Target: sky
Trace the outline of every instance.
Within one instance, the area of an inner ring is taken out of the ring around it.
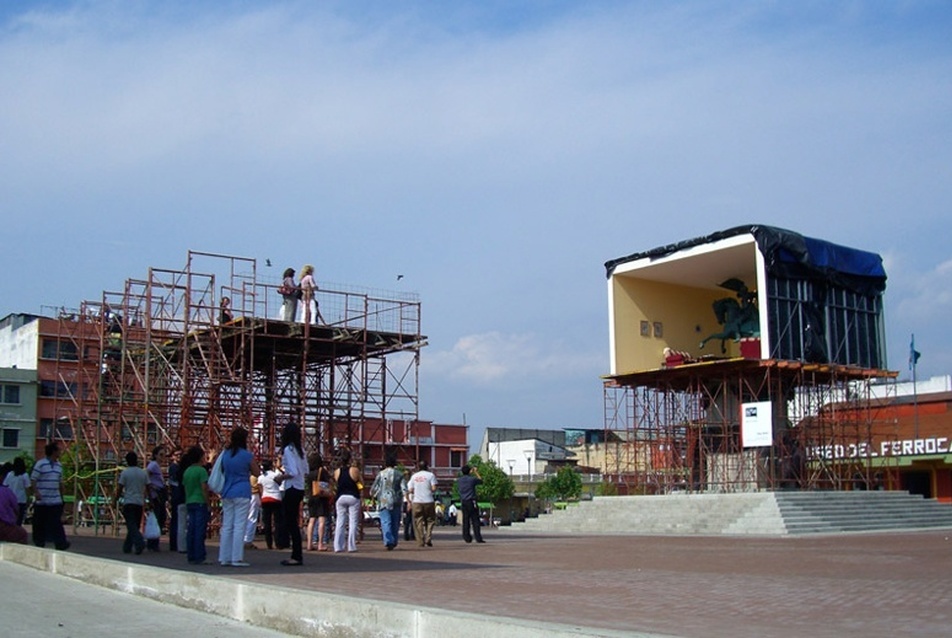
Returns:
[[[604,423],[601,375],[609,370],[606,260],[744,224],[772,225],[883,255],[888,278],[885,300],[889,367],[907,378],[910,336],[915,333],[919,378],[952,373],[952,210],[952,4],[945,2],[349,2],[169,2],[81,1],[0,4],[0,214],[2,221],[0,315],[79,305],[146,273],[149,267],[181,269],[190,249],[273,261],[278,268],[315,263],[318,281],[420,294],[423,331],[430,338],[420,364],[420,417],[440,423],[469,423],[474,446],[485,427],[600,428]]]

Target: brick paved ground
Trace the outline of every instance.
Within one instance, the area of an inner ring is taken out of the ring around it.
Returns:
[[[354,554],[306,553],[304,568],[288,568],[278,565],[288,552],[253,550],[246,553],[251,569],[188,566],[183,555],[163,552],[135,557],[121,554],[119,538],[78,536],[70,551],[252,581],[471,612],[619,630],[649,632],[686,637],[807,636],[811,637],[936,636],[952,634],[952,530],[903,533],[781,538],[663,537],[556,537],[506,533],[505,529],[486,532],[487,545],[464,545],[456,528],[439,528],[432,548],[420,549],[405,543],[392,553],[368,537]],[[209,546],[211,559],[218,549]]]

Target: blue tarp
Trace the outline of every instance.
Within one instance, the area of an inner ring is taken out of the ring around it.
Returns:
[[[827,241],[806,237],[792,231],[770,226],[758,225],[745,225],[637,253],[609,261],[605,264],[607,276],[611,276],[617,266],[644,258],[657,259],[693,247],[744,234],[752,234],[765,260],[768,273],[792,279],[826,280],[837,285],[866,294],[882,293],[885,288],[886,276],[881,257],[875,253],[839,245]]]

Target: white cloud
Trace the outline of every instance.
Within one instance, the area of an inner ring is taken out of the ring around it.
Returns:
[[[916,266],[889,263],[888,327],[897,351],[913,333],[925,343],[944,344],[950,308],[947,241],[952,159],[949,10],[854,3],[850,10],[802,3],[550,3],[514,10],[506,3],[393,3],[368,9],[358,3],[213,3],[86,1],[47,4],[11,19],[20,9],[0,9],[0,85],[0,210],[15,241],[0,258],[0,270],[39,273],[52,253],[65,266],[41,288],[15,276],[0,283],[9,311],[76,304],[152,267],[177,267],[187,248],[316,265],[330,280],[378,286],[366,273],[404,274],[421,294],[430,342],[454,347],[422,354],[422,367],[436,404],[458,392],[448,412],[480,400],[497,423],[517,409],[566,415],[581,402],[567,389],[596,387],[587,414],[599,416],[598,375],[607,371],[603,261],[746,222],[779,225],[812,236],[917,260]],[[922,361],[941,365],[933,347]],[[524,406],[529,391],[541,399]]]
[[[899,292],[902,296],[896,306],[896,316],[902,321],[913,325],[947,321],[952,315],[952,258],[940,263],[930,270],[905,279]]]
[[[595,376],[604,368],[604,355],[600,353],[582,353],[570,351],[563,342],[537,334],[507,334],[494,331],[460,337],[450,350],[428,352],[422,365],[430,375],[445,375],[453,379],[488,385],[533,379],[538,380]]]

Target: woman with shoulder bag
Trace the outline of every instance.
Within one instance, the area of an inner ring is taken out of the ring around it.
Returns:
[[[345,550],[349,552],[357,552],[356,543],[361,513],[360,490],[358,486],[361,479],[360,470],[352,464],[351,452],[344,450],[340,458],[340,467],[334,471],[334,478],[337,485],[336,516],[336,522],[334,542],[334,552],[341,552]]]
[[[311,488],[308,502],[307,551],[314,551],[314,534],[315,522],[317,523],[316,546],[317,551],[327,551],[324,541],[326,522],[329,515],[333,493],[331,487],[331,474],[323,465],[323,460],[320,454],[314,453],[308,457],[308,464],[311,469],[309,476]]]
[[[282,306],[282,320],[286,322],[294,322],[296,318],[298,302],[302,295],[301,291],[295,281],[295,270],[292,268],[287,268],[283,274],[283,280],[281,285],[278,289],[278,293],[282,296],[283,301]]]
[[[245,567],[251,566],[244,559],[244,534],[251,502],[251,474],[260,475],[260,469],[252,453],[247,450],[248,431],[242,427],[237,427],[231,431],[230,445],[221,454],[221,464],[225,478],[225,485],[220,495],[222,502],[222,525],[220,535],[219,561],[222,566]]]

